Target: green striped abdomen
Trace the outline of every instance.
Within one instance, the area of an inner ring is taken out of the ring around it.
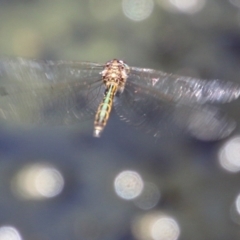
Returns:
[[[106,125],[107,122],[109,118],[113,103],[113,100],[115,95],[117,91],[117,87],[115,84],[111,84],[107,90],[106,89],[105,95],[101,103],[98,108],[95,118],[94,125],[94,134],[93,132],[94,137],[100,137],[101,133]]]

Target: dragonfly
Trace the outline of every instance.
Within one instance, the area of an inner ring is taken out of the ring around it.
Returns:
[[[184,128],[189,128],[190,120],[199,127],[211,132],[214,137],[221,138],[228,136],[236,127],[236,123],[223,113],[214,105],[230,103],[240,97],[240,86],[234,82],[219,80],[206,80],[166,73],[158,70],[128,66],[124,61],[116,59],[110,60],[105,64],[77,61],[65,61],[35,60],[15,57],[17,58],[0,58],[0,118],[9,121],[24,123],[50,124],[54,125],[63,124],[69,125],[90,118],[94,118],[93,137],[100,137],[108,121],[113,107],[121,119],[136,127],[142,128],[156,136],[161,136],[161,126],[163,122],[174,122]],[[199,125],[199,121],[203,123]]]

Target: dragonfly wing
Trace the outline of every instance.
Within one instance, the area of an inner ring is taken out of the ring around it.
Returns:
[[[223,103],[230,102],[239,98],[240,94],[240,85],[236,83],[227,81],[215,80],[205,80],[182,76],[175,75],[166,73],[165,72],[148,69],[133,67],[131,67],[129,76],[132,82],[140,86],[145,87],[149,87],[149,91],[151,91],[151,94],[158,98],[164,97],[166,99],[170,101],[177,102],[182,102],[203,104],[208,103]]]
[[[215,140],[223,138],[229,135],[235,128],[236,124],[219,110],[219,109],[213,106],[194,104],[178,103],[168,100],[166,96],[158,97],[152,96],[149,87],[145,87],[137,85],[131,80],[127,82],[124,92],[115,99],[115,109],[121,119],[138,128],[141,128],[157,137],[161,137],[167,134],[178,134],[185,130],[196,138],[203,140]]]
[[[53,124],[70,124],[85,119],[94,114],[104,90],[101,88],[101,78],[100,73],[102,66],[94,63],[72,62],[67,62],[61,61],[57,62],[49,61],[39,61],[16,58],[7,59],[0,59],[0,118],[17,122],[24,123]]]
[[[157,98],[153,98],[146,92],[137,85],[127,82],[125,89],[122,94],[116,96],[114,100],[114,105],[115,109],[121,120],[125,121],[131,125],[137,128],[143,129],[143,130],[156,136],[160,136],[164,130],[168,128],[167,124],[170,122],[166,120],[168,118],[171,111],[171,109],[169,108],[158,99]]]

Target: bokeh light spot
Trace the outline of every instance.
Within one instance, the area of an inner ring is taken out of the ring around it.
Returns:
[[[230,216],[233,222],[239,225],[240,225],[240,195],[238,192],[237,198],[236,196],[235,200],[232,205],[230,209]]]
[[[153,0],[123,0],[122,3],[122,7],[124,15],[130,19],[134,21],[142,21],[149,17],[152,13],[153,12],[154,4]]]
[[[240,214],[240,195],[238,195],[235,201],[236,211],[237,209],[238,214]]]
[[[193,14],[202,10],[206,3],[206,0],[158,0],[158,3],[164,8],[168,11],[173,12],[180,12],[188,14]]]
[[[144,185],[143,181],[141,177],[137,172],[127,170],[118,174],[115,179],[114,184],[115,191],[118,196],[126,200],[130,200],[135,198],[139,196],[141,193],[143,189]]]
[[[141,209],[146,210],[148,210],[153,208],[156,206],[160,199],[160,194],[159,190],[155,184],[146,182],[144,184],[144,188],[141,194],[138,198],[134,199],[134,201],[135,205]]]
[[[21,240],[22,238],[18,230],[15,228],[11,226],[4,226],[0,227],[0,240]]]
[[[12,188],[14,193],[23,198],[28,199],[38,199],[51,198],[56,196],[62,192],[64,185],[64,180],[60,172],[55,168],[47,164],[31,164],[33,165],[28,165],[18,172],[12,182]]]
[[[221,167],[226,170],[233,173],[238,172],[240,171],[240,137],[238,136],[239,137],[235,137],[229,140],[220,148],[219,152],[218,156],[219,155],[218,159]]]
[[[177,222],[172,218],[170,217],[163,217],[165,216],[161,217],[153,224],[152,229],[152,238],[155,240],[174,240],[178,239],[180,232]]]
[[[174,218],[166,214],[159,212],[154,212],[146,214],[139,216],[133,221],[132,228],[132,232],[135,238],[141,240],[147,240],[145,239],[154,240],[176,240],[179,238],[180,232],[179,224],[177,222]]]

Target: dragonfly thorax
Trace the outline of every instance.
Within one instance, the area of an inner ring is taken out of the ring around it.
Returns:
[[[128,65],[124,63],[124,62],[120,60],[115,59],[106,63],[104,70],[101,72],[102,78],[103,81],[106,86],[107,90],[111,85],[115,85],[117,88],[117,92],[118,92],[122,93],[124,89],[127,78],[128,77],[129,69]]]

